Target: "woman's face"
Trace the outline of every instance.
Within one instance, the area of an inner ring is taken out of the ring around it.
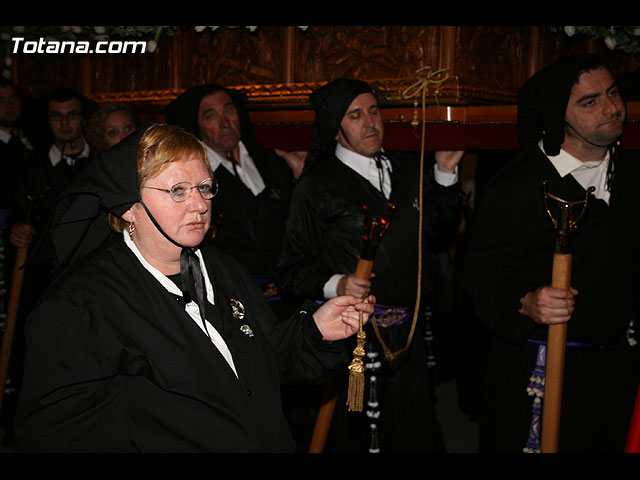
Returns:
[[[120,110],[113,112],[107,116],[104,126],[104,140],[105,144],[108,148],[118,143],[135,130],[135,124],[127,112]]]
[[[164,232],[177,243],[187,247],[195,247],[200,244],[209,228],[212,201],[203,199],[197,188],[191,189],[187,199],[181,202],[175,202],[168,192],[155,189],[170,189],[176,184],[185,182],[192,186],[197,186],[211,175],[201,160],[197,158],[171,163],[158,175],[145,181],[141,187],[141,196],[144,203]],[[168,260],[179,256],[180,248],[169,242],[155,226],[140,203],[136,204],[122,216],[127,221],[133,221],[135,225],[135,234],[133,239],[143,255],[153,266],[154,262],[150,258]]]

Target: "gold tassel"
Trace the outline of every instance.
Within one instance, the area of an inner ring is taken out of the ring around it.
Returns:
[[[357,343],[356,347],[353,351],[354,358],[349,366],[349,379],[347,399],[348,410],[351,411],[361,412],[363,409],[363,404],[365,380],[365,366],[362,360],[365,354],[366,334],[363,329],[363,315],[360,311],[360,327],[357,333]]]

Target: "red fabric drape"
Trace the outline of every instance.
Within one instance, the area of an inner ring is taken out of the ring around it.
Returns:
[[[640,453],[640,388],[636,398],[635,406],[630,423],[625,448],[625,453]]]
[[[426,123],[426,150],[462,149],[466,150],[483,149],[492,150],[519,149],[516,122],[484,123],[443,122]],[[307,150],[311,137],[311,123],[263,123],[255,125],[255,138],[266,147],[290,150]],[[419,151],[421,147],[421,127],[411,127],[409,123],[393,122],[385,122],[385,148],[390,150]],[[640,149],[640,121],[629,121],[620,143],[625,148]]]

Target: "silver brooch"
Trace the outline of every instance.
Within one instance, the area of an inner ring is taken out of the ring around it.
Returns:
[[[238,319],[242,320],[244,318],[245,314],[245,309],[243,305],[239,300],[232,298],[230,301],[233,316]]]
[[[240,329],[244,334],[250,336],[248,337],[253,337],[254,335],[252,330],[250,326],[245,324],[241,326]]]

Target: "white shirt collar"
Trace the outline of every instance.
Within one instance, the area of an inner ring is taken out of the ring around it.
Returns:
[[[583,162],[566,151],[561,149],[558,155],[552,156],[547,155],[551,163],[556,169],[561,177],[571,174],[585,190],[592,186],[595,187],[594,196],[604,200],[608,203],[610,193],[607,189],[606,184],[606,179],[610,157],[609,151],[607,152],[603,160]],[[542,142],[539,142],[539,148],[544,152]]]
[[[129,236],[128,232],[124,231],[122,233],[125,243],[131,250],[143,266],[167,291],[178,296],[182,296],[182,293],[175,283],[148,262],[143,256],[135,244]],[[238,376],[232,355],[225,341],[212,324],[205,320],[207,327],[207,332],[213,344],[215,345],[237,377]],[[200,250],[198,248],[195,252],[199,259],[206,287],[207,299],[211,304],[214,304],[213,288]],[[193,300],[185,305],[185,311],[192,319],[201,330],[205,331],[197,304]]]
[[[169,278],[154,267],[145,259],[127,232],[123,232],[123,237],[126,245],[131,249],[145,269],[149,271],[163,287],[171,293],[182,297],[182,292],[173,281],[169,280]],[[205,263],[204,262],[200,251],[199,249],[194,252],[199,258],[202,271],[204,277],[207,294],[207,298],[210,303],[214,304],[213,288],[208,275]]]
[[[360,154],[346,148],[339,143],[336,143],[335,154],[338,159],[357,173],[369,181],[374,187],[380,191],[380,183],[379,172],[376,164],[375,159]],[[383,193],[388,199],[391,191],[391,181],[389,173],[391,170],[391,164],[383,155],[382,159],[383,165]]]
[[[265,184],[252,158],[244,145],[241,141],[238,143],[239,149],[240,161],[240,165],[236,165],[238,173],[239,179],[251,190],[254,195],[257,195],[264,190]],[[212,149],[203,141],[206,150],[208,159],[212,169],[214,172],[221,165],[231,173],[235,175],[231,161],[225,158]]]
[[[2,129],[0,129],[0,141],[1,141],[6,144],[7,142],[8,144],[12,136],[10,133]]]
[[[13,136],[12,134],[4,130],[0,129],[0,141],[6,144],[8,144],[11,139]],[[28,138],[24,136],[23,135],[20,139],[20,140],[24,145],[26,147],[29,149],[33,149],[33,148]]]
[[[49,158],[51,162],[52,166],[56,166],[62,160],[62,155],[60,151],[54,143],[49,150]],[[84,147],[82,151],[78,156],[78,158],[85,158],[89,156],[90,151],[90,147],[87,141],[84,139]]]

